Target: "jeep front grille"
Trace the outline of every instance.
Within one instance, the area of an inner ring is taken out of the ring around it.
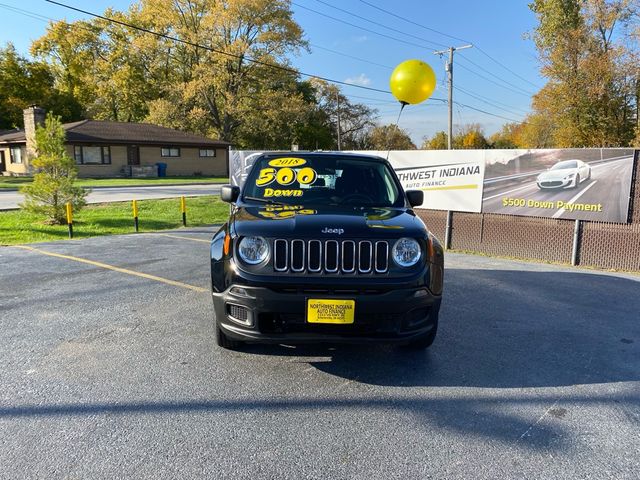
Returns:
[[[334,240],[308,240],[296,239],[292,240],[276,239],[273,243],[273,269],[278,272],[311,273],[357,273],[361,274],[386,273],[389,267],[389,246],[387,241],[375,241],[363,240],[359,241],[347,240],[338,241]]]

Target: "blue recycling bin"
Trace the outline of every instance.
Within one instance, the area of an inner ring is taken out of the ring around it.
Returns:
[[[156,164],[158,168],[158,177],[166,177],[167,171],[167,163],[158,162]]]

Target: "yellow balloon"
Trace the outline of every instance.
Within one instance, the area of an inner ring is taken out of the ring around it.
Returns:
[[[405,104],[417,104],[422,102],[431,96],[436,86],[436,77],[432,68],[426,63],[420,60],[412,59],[400,63],[393,71],[390,78],[390,85],[391,91],[397,100]]]

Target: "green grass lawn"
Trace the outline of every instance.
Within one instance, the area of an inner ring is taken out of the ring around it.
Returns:
[[[94,236],[130,233],[134,232],[131,202],[89,205],[74,215],[74,238],[84,238]],[[0,212],[0,245],[8,245],[68,239],[68,229],[66,225],[60,226],[46,225],[41,217],[18,210]],[[138,200],[140,233],[182,227],[182,216],[180,210],[180,198],[156,200]],[[187,206],[187,225],[190,227],[224,223],[228,217],[229,205],[223,202],[216,195],[186,198]]]
[[[172,184],[186,184],[203,183],[222,184],[230,182],[227,177],[204,177],[186,176],[180,177],[176,176],[174,177],[152,178],[82,178],[77,180],[74,184],[84,187],[119,186],[142,186]],[[0,177],[0,189],[15,189],[21,186],[32,182],[32,177]]]

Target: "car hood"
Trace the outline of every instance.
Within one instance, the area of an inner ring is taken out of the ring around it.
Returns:
[[[423,223],[411,210],[404,208],[335,207],[317,207],[270,205],[263,206],[239,206],[232,214],[232,228],[237,236],[257,235],[266,237],[307,238],[381,238],[424,237],[426,230]]]
[[[578,170],[573,168],[571,169],[551,170],[543,172],[537,177],[540,180],[546,181],[561,180],[571,174],[575,174]]]

